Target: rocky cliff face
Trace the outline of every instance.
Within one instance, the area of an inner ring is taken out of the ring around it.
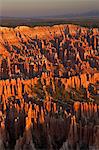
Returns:
[[[21,26],[13,28],[0,27],[0,150],[12,149],[19,150],[40,150],[38,149],[47,150],[72,150],[91,149],[95,150],[99,149],[99,110],[99,59],[99,29],[90,29],[73,25],[56,25],[51,27],[47,26],[30,28],[31,27]]]

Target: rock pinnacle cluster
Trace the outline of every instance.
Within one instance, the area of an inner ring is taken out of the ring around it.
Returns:
[[[34,27],[22,26],[18,26],[14,28],[0,27],[0,150],[99,150],[99,28],[87,28],[75,25],[67,24],[63,25],[45,26]]]

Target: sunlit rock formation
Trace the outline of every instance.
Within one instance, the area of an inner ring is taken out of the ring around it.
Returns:
[[[99,150],[99,141],[98,143],[99,136],[99,30],[95,28],[91,29],[74,25],[56,25],[51,27],[47,26],[41,27],[35,27],[31,28],[26,26],[20,26],[13,28],[0,27],[0,150],[48,150]]]

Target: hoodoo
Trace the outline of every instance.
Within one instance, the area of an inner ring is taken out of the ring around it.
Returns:
[[[36,27],[20,26],[14,28],[0,27],[0,150],[83,150],[99,150],[99,141],[98,143],[99,135],[99,37],[99,30],[96,28],[91,29],[75,25],[67,24],[63,24],[65,25],[43,26]]]

